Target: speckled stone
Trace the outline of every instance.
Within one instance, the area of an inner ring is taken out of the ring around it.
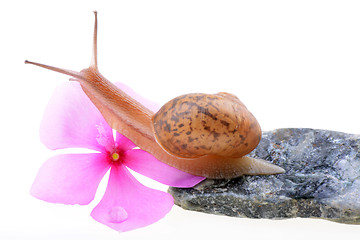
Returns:
[[[280,129],[263,133],[263,137],[260,143],[250,156],[267,160],[284,168],[287,172],[279,175],[265,176],[246,176],[228,180],[216,180],[208,179],[193,188],[169,188],[169,192],[173,195],[176,204],[185,209],[203,212],[238,217],[274,219],[283,219],[299,217],[304,218],[320,218],[348,224],[360,224],[360,135],[349,134],[325,130],[303,129]]]

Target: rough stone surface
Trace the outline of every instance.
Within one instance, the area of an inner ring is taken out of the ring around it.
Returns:
[[[282,219],[298,217],[305,218],[320,218],[343,223],[360,224],[360,135],[356,135],[323,130],[303,129],[280,129],[263,133],[263,137],[260,143],[250,156],[267,160],[284,168],[287,172],[279,175],[265,176],[246,176],[228,180],[214,180],[208,179],[193,188],[186,189],[178,188],[169,188],[169,192],[173,195],[176,204],[186,209],[208,213],[239,217],[275,219]]]

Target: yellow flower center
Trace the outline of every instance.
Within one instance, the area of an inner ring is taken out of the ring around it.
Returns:
[[[115,161],[119,160],[120,156],[119,154],[115,152],[115,153],[112,154],[112,158],[114,162]]]

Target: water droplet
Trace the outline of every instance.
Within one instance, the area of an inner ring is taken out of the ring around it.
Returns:
[[[128,218],[128,215],[125,209],[119,206],[112,208],[109,213],[110,221],[110,222],[115,223],[120,223],[124,221]]]

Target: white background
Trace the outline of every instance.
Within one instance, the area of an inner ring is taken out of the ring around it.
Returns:
[[[62,1],[0,1],[0,74],[1,133],[0,202],[0,239],[226,239],[347,239],[360,237],[360,226],[344,225],[321,220],[295,219],[282,221],[239,219],[186,211],[176,207],[162,220],[148,227],[120,234],[94,221],[88,214],[101,198],[105,181],[101,186],[96,199],[88,206],[69,206],[49,204],[31,197],[28,192],[38,169],[45,160],[54,153],[46,149],[39,141],[38,132],[40,121],[47,103],[55,87],[68,79],[68,77],[22,63],[26,59],[80,71],[90,63],[93,22],[93,10],[99,11],[99,67],[102,74],[112,81],[122,81],[147,98],[162,104],[178,95],[190,92],[201,92],[212,93],[224,91],[236,94],[257,118],[264,130],[286,127],[306,127],[327,129],[360,134],[359,94],[360,66],[360,1],[306,1],[201,1],[197,0],[169,1]],[[165,190],[166,186],[157,186]]]

